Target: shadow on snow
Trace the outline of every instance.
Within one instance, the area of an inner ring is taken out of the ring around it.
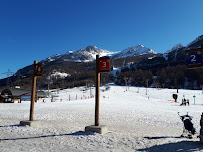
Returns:
[[[53,137],[68,136],[84,136],[95,135],[95,133],[93,132],[88,132],[78,131],[78,132],[67,134],[60,134],[50,135],[46,135],[34,137],[29,137],[15,138],[10,138],[0,139],[0,141],[5,141],[14,140],[18,140],[31,139],[44,138]]]
[[[31,139],[44,138],[53,137],[68,136],[84,136],[95,135],[95,133],[90,131],[91,132],[78,131],[78,132],[66,134],[61,134],[47,135],[32,137],[28,137],[14,138],[10,138],[0,139],[0,141],[16,140]],[[14,126],[18,127],[22,125],[8,125],[6,126],[0,126],[0,128],[3,127],[16,127]]]
[[[0,128],[5,127],[20,127],[22,125],[7,125],[3,126],[0,126]]]
[[[138,151],[155,152],[187,152],[202,151],[203,149],[203,144],[198,141],[179,141],[179,142],[163,144],[161,145],[155,145],[151,147],[147,148],[139,149],[136,150]],[[181,138],[179,137],[170,137],[164,136],[166,137],[143,137],[148,139],[150,139],[148,140],[167,138]]]

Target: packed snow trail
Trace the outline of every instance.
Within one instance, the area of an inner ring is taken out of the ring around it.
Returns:
[[[51,102],[51,98],[45,99],[45,104],[41,98],[39,103],[35,103],[34,116],[34,120],[40,120],[43,126],[35,127],[23,127],[18,125],[20,121],[29,119],[30,101],[25,101],[20,104],[4,103],[0,105],[0,151],[4,152],[37,151],[41,151],[45,152],[52,151],[74,151],[72,152],[93,151],[106,152],[111,151],[115,152],[144,151],[154,151],[158,152],[169,151],[203,151],[203,146],[195,136],[193,139],[179,138],[183,130],[183,124],[177,114],[185,115],[188,111],[193,117],[193,122],[198,134],[200,128],[199,123],[203,108],[202,102],[203,98],[200,90],[179,90],[177,103],[171,102],[172,98],[172,94],[176,93],[176,89],[162,89],[148,88],[146,96],[146,88],[139,88],[139,94],[137,87],[129,87],[126,92],[126,87],[118,86],[110,86],[110,90],[106,90],[105,87],[101,87],[100,96],[100,124],[107,125],[110,133],[102,135],[90,132],[86,133],[84,131],[85,126],[94,124],[95,98],[80,98],[91,95],[89,91],[84,91],[83,87],[63,90],[59,90],[58,97],[53,98],[55,102]],[[183,95],[190,99],[190,106],[179,106]],[[194,106],[193,99],[193,95],[196,95],[196,101]],[[69,102],[69,93],[72,98]],[[77,94],[78,99],[74,98]],[[63,99],[61,103],[61,98]]]

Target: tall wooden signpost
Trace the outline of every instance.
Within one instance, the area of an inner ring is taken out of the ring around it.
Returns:
[[[201,44],[201,48],[194,49],[190,50],[186,50],[184,53],[186,54],[186,62],[188,69],[203,68],[203,44]],[[201,130],[200,128],[200,133],[199,138],[200,136],[200,142],[203,143],[203,122],[202,124],[203,120],[203,112],[201,117],[200,124]],[[193,98],[194,96],[194,105],[195,103],[195,97],[196,97],[194,94]]]
[[[97,55],[96,58],[96,82],[95,87],[96,85],[95,96],[95,126],[98,126],[99,124],[99,95],[100,81],[100,75],[99,66],[100,62],[99,59],[99,55]]]
[[[30,119],[28,120],[33,121],[34,107],[35,98],[36,88],[36,84],[37,76],[42,76],[43,72],[43,63],[39,63],[36,61],[34,61],[33,77],[32,84],[32,90],[31,99],[30,114]]]
[[[98,54],[96,57],[96,82],[95,99],[95,125],[93,126],[89,126],[85,127],[85,131],[92,131],[97,132],[102,134],[107,132],[107,130],[108,130],[106,126],[100,125],[99,124],[99,96],[100,80],[100,73],[106,72],[110,72],[110,58],[108,57],[100,57]]]
[[[110,58],[108,57],[101,57],[101,59],[99,55],[97,55],[96,58],[96,90],[95,94],[96,92],[95,97],[95,126],[98,126],[99,124],[99,96],[100,80],[100,73],[106,72],[110,72]]]
[[[42,76],[43,74],[43,63],[39,63],[36,61],[34,61],[33,73],[32,88],[31,101],[30,110],[30,114],[29,121],[21,121],[20,124],[23,125],[36,126],[40,124],[40,122],[38,121],[33,121],[34,109],[35,96],[36,90],[36,84],[37,76]]]

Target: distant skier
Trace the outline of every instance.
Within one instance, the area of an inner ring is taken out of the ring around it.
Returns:
[[[189,107],[189,99],[187,99],[187,103]]]
[[[184,104],[186,107],[186,99],[184,97]]]
[[[180,106],[185,105],[186,107],[186,99],[184,99],[186,98],[182,99],[182,104],[181,102]]]

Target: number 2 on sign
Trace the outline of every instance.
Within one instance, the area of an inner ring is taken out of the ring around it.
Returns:
[[[191,59],[192,57],[191,61],[194,62],[196,61],[196,56],[195,55],[191,55]]]

